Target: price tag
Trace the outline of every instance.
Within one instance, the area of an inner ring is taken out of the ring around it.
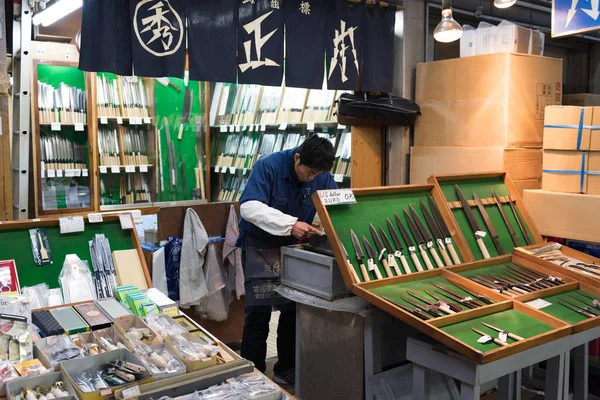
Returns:
[[[142,173],[148,172],[148,165],[140,165],[140,172],[144,172]]]
[[[235,132],[239,132],[241,131],[241,127],[238,125],[236,125],[235,128]]]
[[[262,124],[261,127],[261,132],[265,132],[266,130],[266,124]]]
[[[481,336],[477,341],[477,342],[483,344],[488,343],[493,340],[492,339],[490,336],[484,335],[486,336]]]
[[[79,232],[83,232],[85,229],[84,220],[82,216],[76,216],[72,217],[65,217],[59,218],[60,233],[63,234]]]
[[[394,256],[392,254],[388,254],[387,261],[389,266],[392,267],[397,265]]]
[[[315,129],[315,123],[313,122],[308,122],[307,125],[307,129],[310,131],[314,131]]]
[[[134,397],[140,397],[140,393],[139,386],[137,385],[125,389],[123,389],[122,392],[123,399],[126,399]]]
[[[258,132],[259,130],[259,126],[257,123],[255,126],[254,124],[253,130],[254,132]]]
[[[227,131],[227,126],[223,125],[221,125],[220,128],[220,133],[226,133]]]
[[[74,177],[75,175],[74,170],[70,169],[66,169],[68,170],[65,170],[65,177]]]
[[[123,117],[116,117],[117,123],[117,124],[121,124],[122,126],[123,122]]]
[[[506,332],[499,332],[498,334],[498,338],[502,341],[506,343],[508,339],[508,336]]]
[[[242,129],[243,133],[244,132],[248,130],[248,126],[246,125],[244,125]]]
[[[246,175],[247,171],[247,168],[243,168],[243,173],[241,174]]]
[[[130,118],[130,124],[135,125],[140,125],[142,124],[142,120],[143,119],[135,117],[137,118]]]
[[[447,303],[443,302],[440,302],[439,307],[439,308],[447,313],[450,313],[452,311],[450,307]]]
[[[63,176],[63,170],[59,169],[60,170],[56,170],[56,177],[58,178],[62,178]]]
[[[88,221],[91,223],[102,223],[103,221],[103,219],[102,214],[97,213],[95,214],[88,214]]]
[[[433,248],[433,241],[432,243],[431,241],[427,243],[427,248],[429,249]]]
[[[445,238],[445,240],[444,240],[446,245],[448,245],[452,244],[451,238]]]
[[[151,119],[149,117],[145,117],[143,120],[144,124],[151,124]]]
[[[81,171],[82,177],[88,177],[88,169],[82,169]]]
[[[118,166],[111,166],[111,173],[120,173],[120,167]]]
[[[222,167],[221,170],[221,174],[226,174],[228,169],[227,167]]]
[[[230,167],[229,170],[231,174],[235,174],[236,170],[236,167]]]
[[[133,229],[133,222],[131,214],[126,213],[128,214],[120,214],[119,217],[120,222],[122,230],[126,230]]]
[[[229,128],[229,132],[232,133],[235,131],[235,127],[234,125],[230,125]]]
[[[409,246],[409,252],[413,253],[414,252],[416,251],[416,247],[414,246]]]
[[[113,391],[109,388],[108,388],[100,391],[100,396],[105,397],[111,396],[112,392]]]
[[[74,176],[77,177],[81,177],[82,172],[81,169],[75,169],[73,170],[74,172]]]
[[[214,173],[219,173],[220,169],[220,166],[215,166],[214,170],[216,172]]]
[[[84,124],[82,123],[75,123],[75,131],[84,131]]]
[[[344,178],[343,174],[334,174],[333,177],[334,177],[334,181],[339,183],[343,182],[343,178]]]
[[[403,256],[401,251],[397,250],[396,252],[395,250],[394,256],[398,258],[401,258]]]
[[[480,238],[484,238],[487,234],[486,232],[482,231],[479,231],[475,232],[475,235]]]
[[[101,174],[106,174],[107,172],[107,167],[105,166],[100,166],[99,169]]]
[[[51,130],[54,131],[60,131],[61,129],[61,123],[57,122],[52,122],[51,125]]]
[[[107,117],[101,117],[100,119],[100,123],[104,125],[108,124],[108,120]]]
[[[327,206],[332,205],[351,204],[356,203],[355,197],[351,189],[339,189],[337,190],[324,190],[318,191],[319,196],[323,204]]]
[[[128,165],[126,166],[125,167],[125,172],[128,173],[135,173],[135,166],[133,165]]]
[[[338,130],[342,130],[346,129],[346,126],[344,125],[338,124],[337,127]]]
[[[370,271],[374,271],[375,269],[375,265],[373,259],[368,259],[368,270]]]
[[[549,302],[542,299],[535,299],[537,300],[530,301],[526,303],[528,305],[534,308],[539,310],[552,305],[553,304]]]
[[[56,171],[51,169],[47,170],[47,177],[50,178],[55,178],[56,176]]]
[[[279,126],[279,130],[285,131],[287,128],[287,123],[283,123]]]

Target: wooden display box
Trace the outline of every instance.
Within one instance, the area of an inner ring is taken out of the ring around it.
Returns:
[[[453,216],[454,229],[462,233],[469,249],[469,257],[473,260],[485,259],[477,243],[475,234],[462,207],[454,186],[458,185],[470,206],[480,230],[486,232],[486,236],[482,239],[491,257],[510,255],[516,246],[511,237],[510,231],[505,222],[492,194],[492,188],[499,197],[507,217],[515,232],[520,246],[527,245],[526,239],[521,231],[517,220],[509,204],[508,194],[510,196],[516,209],[524,223],[524,228],[528,233],[529,238],[532,243],[543,243],[543,240],[533,221],[525,208],[518,191],[506,172],[492,172],[479,174],[467,174],[436,175],[429,178],[429,183],[434,184],[442,194],[443,198],[437,205]],[[473,191],[478,195],[498,235],[500,244],[504,254],[500,253],[495,246],[486,224],[474,201]]]

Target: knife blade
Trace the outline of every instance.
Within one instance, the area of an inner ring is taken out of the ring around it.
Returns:
[[[383,299],[408,312],[424,320],[428,320],[432,317],[424,313],[419,309],[418,308],[412,309],[409,307],[387,296],[382,296]]]
[[[440,297],[435,295],[429,291],[425,290],[425,293],[434,299],[441,304],[446,304],[452,310],[456,312],[460,312],[464,309],[455,303],[449,302],[445,300]]]
[[[436,307],[447,314],[454,314],[456,313],[448,308],[447,310],[443,309],[437,304],[409,290],[406,293],[413,297],[430,306],[434,306]]]
[[[370,271],[374,271],[377,278],[378,279],[382,279],[383,277],[375,261],[376,257],[375,253],[373,249],[368,241],[365,236],[362,236],[363,244],[367,253],[368,257],[368,267]]]
[[[584,309],[569,302],[561,299],[560,300],[559,298],[558,303],[569,309],[589,318],[594,318],[597,316],[596,315],[589,312]]]
[[[488,229],[488,231],[499,254],[504,255],[505,253],[500,243],[498,234],[495,228],[491,219],[479,197],[475,191],[473,191],[473,197],[476,204],[481,214]]]
[[[415,224],[412,220],[409,214],[406,210],[403,210],[404,215],[409,227],[409,229],[416,241],[417,241],[420,253],[428,269],[430,270],[434,269],[434,268],[426,252],[425,240],[421,233]]]
[[[418,272],[422,272],[424,271],[416,253],[416,246],[414,241],[405,228],[399,216],[395,212],[394,214],[396,223],[404,240],[408,247],[409,252],[414,265]]]
[[[459,293],[448,288],[440,284],[431,284],[441,290],[445,292],[453,295],[459,298],[462,304],[467,298]],[[488,305],[494,303],[493,301],[482,295],[471,293],[470,292],[468,297],[473,297],[483,303]],[[477,307],[481,306],[483,305],[472,299],[467,301],[471,302]]]
[[[436,242],[441,255],[444,261],[445,266],[452,266],[453,264],[445,248],[442,233],[423,201],[420,201],[420,207],[426,221],[431,231]]]
[[[507,195],[511,209],[517,221],[519,227],[524,237],[527,244],[530,245],[536,243],[532,240],[531,240],[527,230],[525,227],[525,224],[520,215],[518,211],[515,207],[512,199],[510,193],[507,194]]]
[[[395,254],[394,252],[395,257],[399,258],[403,267],[405,274],[409,274],[412,272],[409,267],[405,257],[401,251],[403,247],[399,237],[392,223],[389,218],[386,218],[386,223],[389,231],[392,237],[396,249]]]
[[[388,253],[387,248],[383,245],[382,241],[377,232],[373,224],[369,224],[370,231],[373,239],[379,252],[377,259],[381,261],[384,267],[387,277],[391,277],[393,276],[387,259],[385,258]]]
[[[518,247],[519,246],[519,242],[517,237],[516,232],[512,224],[509,220],[507,215],[502,205],[501,201],[499,197],[493,188],[492,189],[492,194],[495,200],[495,202],[509,231],[510,234],[513,241],[514,245]]]
[[[481,322],[483,325],[487,327],[500,333],[506,333],[508,337],[516,341],[520,341],[525,340],[523,337],[501,329],[495,326],[485,322]]]
[[[387,235],[384,230],[378,226],[379,234],[388,253],[388,265],[396,272],[397,276],[403,275],[396,261],[396,259],[393,253],[393,247]]]
[[[436,318],[444,316],[444,314],[430,307],[425,307],[418,303],[404,296],[400,296],[400,298],[409,304],[410,304],[425,312],[426,312]]]
[[[351,232],[351,239],[359,264],[364,280],[368,282],[370,279],[369,275],[366,268],[364,264],[364,254],[361,246],[360,245],[359,241],[354,231],[352,229]]]
[[[485,235],[485,232],[481,231],[481,230],[476,220],[472,210],[458,185],[455,185],[456,192],[466,216],[476,238],[477,243],[484,258],[487,259],[491,258],[489,253],[482,239]]]

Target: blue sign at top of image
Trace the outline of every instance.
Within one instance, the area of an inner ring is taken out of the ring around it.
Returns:
[[[552,37],[564,36],[600,29],[600,0],[553,0]]]

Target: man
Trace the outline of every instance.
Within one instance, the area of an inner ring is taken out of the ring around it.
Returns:
[[[265,265],[277,266],[280,247],[309,239],[312,234],[321,235],[320,231],[311,226],[316,212],[311,196],[318,190],[338,188],[329,172],[333,166],[335,155],[334,146],[326,139],[313,134],[298,148],[274,153],[258,160],[254,166],[240,201],[240,235],[237,243],[242,249],[242,258],[246,279],[245,323],[242,341],[241,355],[254,363],[258,370],[265,372],[266,342],[269,331],[269,323],[273,307],[281,311],[277,333],[278,362],[274,366],[274,379],[277,383],[295,385],[295,303],[283,298],[273,291],[279,278],[278,271],[265,273]]]

